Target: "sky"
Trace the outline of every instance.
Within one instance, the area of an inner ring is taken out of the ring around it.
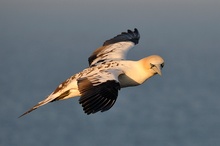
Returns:
[[[62,145],[92,146],[101,145],[122,145],[131,146],[135,145],[168,146],[197,146],[220,145],[220,130],[219,125],[220,121],[219,76],[220,70],[219,66],[220,44],[220,8],[220,0],[138,0],[134,1],[128,0],[114,0],[108,1],[96,0],[3,0],[0,3],[0,87],[0,119],[1,123],[0,130],[0,145],[51,145],[55,146]],[[105,40],[109,39],[122,32],[134,28],[138,29],[141,37],[138,45],[128,53],[128,59],[135,60],[154,54],[162,56],[166,62],[162,71],[163,75],[153,77],[141,86],[121,90],[116,103],[109,111],[87,116],[83,111],[76,98],[49,104],[22,118],[16,118],[21,114],[51,93],[60,83],[72,75],[88,67],[88,58],[94,50],[102,45]]]

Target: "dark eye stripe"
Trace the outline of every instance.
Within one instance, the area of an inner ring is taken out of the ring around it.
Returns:
[[[155,65],[150,63],[152,69]]]

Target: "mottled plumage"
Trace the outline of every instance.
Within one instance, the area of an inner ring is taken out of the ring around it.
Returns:
[[[44,100],[40,102],[29,110],[20,116],[20,117],[36,109],[41,106],[54,101],[62,100],[74,97],[80,96],[79,102],[82,106],[85,113],[88,114],[95,113],[99,111],[103,112],[109,110],[114,104],[118,96],[118,91],[122,88],[130,86],[136,86],[141,84],[151,77],[157,74],[161,74],[161,69],[164,65],[164,60],[160,56],[156,55],[152,55],[137,61],[126,60],[126,55],[129,50],[134,47],[134,45],[138,44],[140,36],[138,30],[134,28],[134,31],[128,30],[127,32],[123,32],[115,37],[104,42],[103,46],[95,50],[92,54],[88,59],[89,63],[89,67],[78,73],[72,76],[62,83]]]

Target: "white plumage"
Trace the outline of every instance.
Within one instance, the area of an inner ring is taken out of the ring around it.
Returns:
[[[82,106],[85,113],[88,114],[95,113],[99,111],[103,112],[110,109],[114,104],[116,100],[118,95],[118,91],[123,87],[136,86],[141,84],[151,77],[157,74],[161,75],[161,70],[164,65],[164,60],[160,56],[156,55],[152,55],[137,61],[126,60],[126,56],[127,52],[137,44],[139,40],[140,36],[138,30],[134,28],[134,31],[129,30],[118,35],[111,39],[104,42],[103,46],[95,50],[88,60],[89,62],[89,67],[78,73],[72,76],[65,81],[61,84],[44,100],[40,102],[29,110],[20,116],[20,117],[36,109],[41,106],[54,101],[62,100],[74,97],[80,96],[79,102]]]

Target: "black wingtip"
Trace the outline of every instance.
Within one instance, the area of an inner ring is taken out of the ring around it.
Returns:
[[[93,85],[87,78],[82,78],[84,79],[78,80],[78,85],[80,93],[82,94],[79,100],[79,102],[82,106],[84,111],[87,115],[92,114],[93,114],[100,111],[103,112],[109,110],[114,104],[117,98],[118,94],[118,90],[120,90],[120,85],[117,81],[113,80],[109,80],[101,84],[94,86]]]
[[[111,39],[108,40],[104,42],[103,46],[104,46],[116,43],[118,42],[129,41],[133,42],[135,45],[138,44],[140,37],[140,36],[139,32],[137,28],[134,28],[134,31],[133,31],[129,29],[128,28],[127,32],[123,32],[120,34]]]
[[[140,36],[139,32],[137,28],[134,28],[133,35],[135,36],[133,37],[137,39],[134,39],[134,43],[137,44],[138,44],[140,37]]]

